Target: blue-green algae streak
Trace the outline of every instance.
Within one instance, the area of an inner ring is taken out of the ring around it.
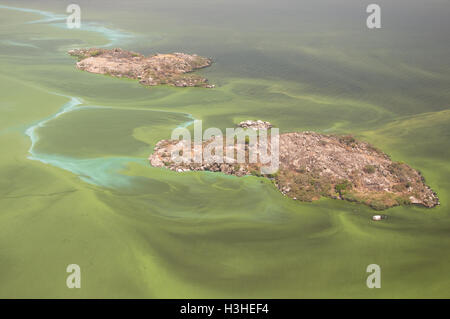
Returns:
[[[80,1],[82,20],[81,29],[66,29],[66,7],[56,0],[30,1],[4,1],[0,2],[0,273],[0,298],[349,298],[415,298],[450,297],[450,210],[449,203],[450,179],[450,75],[449,6],[435,0],[425,11],[418,1],[381,2],[384,12],[389,12],[381,30],[372,32],[365,28],[365,8],[350,1],[278,1],[261,6],[255,1],[134,1],[118,4],[107,1]],[[245,119],[269,120],[283,132],[307,130],[341,134],[352,133],[421,171],[442,202],[438,208],[398,207],[386,211],[387,221],[371,222],[372,209],[361,205],[328,199],[306,204],[285,198],[266,179],[254,177],[240,178],[205,172],[178,173],[151,167],[146,160],[158,140],[168,138],[175,127],[190,127],[194,119],[203,119],[203,127],[228,128]],[[213,67],[199,71],[216,85],[216,89],[158,87],[146,88],[134,81],[86,73],[75,69],[75,60],[66,54],[67,50],[82,47],[121,47],[146,54],[177,51],[214,57]],[[66,266],[77,263],[82,269],[82,289],[66,288]],[[368,264],[381,265],[382,289],[369,289],[366,285]],[[406,20],[403,4],[410,9]],[[430,21],[418,27],[417,21]]]

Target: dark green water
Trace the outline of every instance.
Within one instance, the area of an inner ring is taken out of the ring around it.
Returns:
[[[83,30],[68,30],[59,22],[28,23],[44,18],[38,13],[0,8],[0,144],[3,151],[0,160],[0,297],[157,297],[161,298],[206,297],[358,297],[362,298],[449,297],[450,287],[450,210],[448,205],[450,186],[449,143],[450,59],[450,7],[446,1],[395,1],[381,1],[383,29],[375,31],[366,29],[365,1],[276,1],[264,3],[253,1],[130,1],[81,1]],[[369,220],[374,212],[364,206],[331,200],[300,204],[282,196],[268,181],[254,177],[239,178],[209,173],[175,173],[150,167],[145,160],[158,140],[169,137],[172,129],[192,119],[188,115],[203,120],[204,127],[227,128],[244,119],[261,119],[273,122],[281,131],[306,130],[334,133],[352,133],[421,171],[432,188],[438,192],[442,206],[429,210],[413,207],[399,207],[385,211],[389,219],[378,224]],[[64,53],[68,48],[111,45],[146,53],[179,51],[213,57],[215,65],[200,72],[218,86],[214,90],[141,87],[138,83],[80,72],[74,68],[75,61]],[[40,10],[64,15],[67,1],[1,1],[2,5]],[[65,267],[74,262],[82,268],[82,289],[67,289]],[[366,288],[366,266],[375,263],[382,267],[382,289]]]

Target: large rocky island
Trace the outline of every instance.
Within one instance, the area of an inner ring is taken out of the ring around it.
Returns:
[[[93,73],[110,75],[116,77],[124,77],[138,80],[141,84],[149,86],[162,85],[167,85],[181,87],[200,87],[211,88],[215,86],[208,84],[207,79],[198,75],[191,73],[195,70],[211,66],[212,60],[195,54],[191,55],[183,53],[161,54],[157,54],[147,57],[141,54],[117,48],[113,49],[89,48],[91,49],[80,49],[70,50],[68,54],[79,58],[76,65],[78,69]]]
[[[253,164],[221,163],[175,163],[172,159],[171,154],[184,140],[163,140],[158,142],[149,158],[151,165],[155,167],[164,167],[178,172],[193,171],[213,171],[238,176],[251,175],[262,176],[271,179],[278,189],[285,195],[297,200],[306,201],[318,200],[321,196],[363,203],[377,210],[400,205],[419,205],[431,208],[439,204],[438,196],[425,183],[424,179],[420,173],[403,162],[393,162],[389,156],[368,143],[357,140],[351,136],[328,135],[311,132],[280,133],[279,140],[279,169],[277,173],[264,175],[260,173],[261,164],[257,162]],[[271,127],[270,122],[256,121],[247,121],[239,123],[242,128],[258,130]],[[243,143],[234,145],[235,149],[245,149],[248,153],[251,148],[257,148],[257,144],[252,144],[247,140]],[[202,141],[204,149],[213,140]]]

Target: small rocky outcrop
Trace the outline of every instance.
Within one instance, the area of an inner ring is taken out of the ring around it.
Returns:
[[[89,49],[79,49],[71,50],[67,53],[72,56],[78,57],[77,68],[91,73],[104,74],[110,75],[116,77],[124,77],[138,80],[141,84],[149,86],[162,85],[168,85],[180,87],[199,87],[212,88],[215,86],[208,84],[207,79],[192,73],[195,70],[211,66],[212,60],[195,54],[191,55],[183,53],[161,54],[157,54],[147,57],[141,54],[117,48],[113,49],[105,49],[91,48]]]
[[[285,195],[297,200],[308,201],[318,200],[321,196],[362,203],[379,211],[394,206],[415,204],[431,208],[440,204],[437,195],[425,183],[424,179],[420,173],[403,162],[393,162],[388,155],[365,142],[359,141],[351,136],[326,135],[313,132],[293,132],[279,135],[279,171],[274,174],[261,174],[261,163],[237,163],[232,159],[224,158],[223,163],[203,161],[202,163],[175,163],[172,159],[172,152],[187,142],[182,140],[163,140],[158,142],[149,158],[150,164],[155,167],[163,167],[177,172],[194,171],[213,171],[238,176],[250,175],[263,176],[271,179],[276,187]],[[250,149],[257,150],[259,145],[250,143],[247,139],[244,143],[237,143],[232,147],[236,150],[245,150],[247,160]],[[203,141],[203,149],[214,140]],[[252,129],[253,125],[244,124]],[[225,146],[222,154],[226,154]]]
[[[246,129],[250,128],[254,130],[264,129],[268,129],[272,128],[272,124],[270,122],[259,120],[255,121],[251,120],[245,120],[247,121],[243,121],[238,124],[239,127]]]

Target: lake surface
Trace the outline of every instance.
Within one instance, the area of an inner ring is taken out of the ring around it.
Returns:
[[[425,5],[420,1],[378,1],[382,8],[382,30],[368,30],[365,24],[367,3],[359,1],[248,1],[106,1],[80,1],[82,29],[66,29],[65,20],[67,3],[56,1],[5,1],[0,2],[0,258],[0,298],[106,298],[415,298],[450,297],[450,161],[450,6],[447,1],[431,0]],[[236,177],[204,172],[177,173],[149,166],[147,159],[158,139],[169,139],[172,129],[191,123],[192,119],[203,119],[203,127],[228,128],[245,119],[269,120],[284,132],[310,130],[326,133],[352,134],[420,170],[441,201],[439,208],[398,207],[384,211],[389,219],[376,223],[371,220],[374,211],[363,205],[327,199],[308,204],[284,197],[268,180],[255,177]],[[75,60],[66,54],[67,49],[93,46],[120,47],[146,54],[172,52],[195,53],[213,58],[215,64],[201,71],[216,89],[158,87],[146,88],[134,81],[86,73],[75,69]],[[66,288],[66,266],[77,263],[82,269],[82,289]],[[368,289],[366,268],[370,263],[382,266],[382,289]]]

